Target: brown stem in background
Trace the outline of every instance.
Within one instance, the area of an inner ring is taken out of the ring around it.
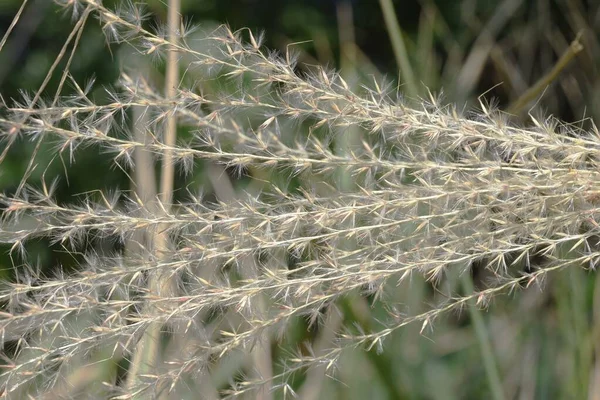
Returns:
[[[576,38],[550,71],[541,78],[530,88],[517,99],[508,106],[507,111],[508,113],[517,115],[523,112],[525,108],[530,102],[541,94],[559,75],[567,66],[579,52],[583,50],[583,47],[580,40],[582,33],[580,32]]]
[[[135,350],[135,354],[128,373],[127,387],[130,391],[135,389],[141,375],[156,372],[160,356],[160,351],[162,324],[155,322],[144,332]],[[160,188],[160,197],[162,208],[156,207],[150,207],[150,212],[168,213],[171,202],[174,183],[174,162],[171,150],[166,150],[163,154]],[[172,100],[176,95],[179,78],[178,61],[178,55],[175,49],[168,49],[165,85],[165,97]],[[179,31],[181,23],[180,8],[180,0],[169,0],[168,13],[168,41],[176,46],[179,41]],[[151,276],[149,285],[150,293],[159,296],[173,295],[174,289],[171,275],[161,272],[157,272]],[[164,144],[171,149],[176,144],[177,117],[173,112],[166,120]],[[169,239],[164,229],[159,229],[153,241],[153,249],[159,259],[164,257],[169,247]],[[155,389],[160,392],[160,388]]]

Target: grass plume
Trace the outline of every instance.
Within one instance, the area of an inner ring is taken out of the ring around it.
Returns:
[[[183,200],[173,201],[173,189],[164,184],[151,202],[132,191],[95,191],[67,204],[55,200],[53,184],[23,185],[23,189],[0,195],[1,212],[0,239],[16,255],[25,253],[27,243],[46,237],[80,260],[78,269],[45,276],[30,265],[15,265],[15,278],[0,285],[0,326],[4,360],[0,376],[0,389],[6,398],[50,397],[63,389],[76,373],[107,360],[120,365],[127,377],[89,373],[90,387],[77,389],[113,398],[178,398],[191,387],[224,397],[296,393],[292,378],[316,367],[324,374],[335,374],[336,364],[348,348],[383,349],[388,338],[401,328],[414,323],[426,334],[439,318],[473,304],[485,308],[496,296],[543,284],[549,273],[568,268],[595,268],[599,256],[600,135],[595,127],[585,131],[552,119],[532,119],[529,127],[512,126],[506,115],[482,103],[479,110],[466,113],[435,98],[403,100],[381,81],[354,91],[338,73],[319,67],[300,71],[292,54],[279,55],[262,48],[261,39],[248,30],[234,31],[225,26],[208,32],[180,29],[146,30],[142,11],[135,8],[108,9],[98,0],[58,0],[83,25],[93,15],[110,41],[127,45],[140,56],[161,58],[176,55],[181,68],[195,79],[170,79],[166,95],[136,71],[124,71],[108,102],[97,102],[73,80],[77,94],[46,101],[38,94],[1,107],[0,136],[6,154],[19,139],[48,144],[56,157],[72,163],[84,149],[102,152],[123,172],[136,169],[135,150],[142,149],[157,159],[169,155],[167,163],[189,177],[199,168],[213,173],[213,184],[245,175],[260,190],[231,190],[214,200],[190,191]],[[288,327],[301,315],[315,329],[353,305],[345,300],[358,293],[371,304],[382,304],[387,313],[370,324],[346,323],[315,352],[309,342],[279,360],[277,369],[259,351],[282,341]],[[394,301],[394,290],[420,276],[434,288],[429,309],[413,314]],[[470,274],[474,269],[486,276],[472,291],[437,292],[452,274]],[[244,360],[225,386],[213,383],[219,367],[237,355]],[[136,252],[100,251],[89,244],[102,240],[139,245]],[[361,133],[345,152],[335,151],[335,141],[351,127]],[[160,345],[152,362],[140,361],[143,340],[149,335]],[[341,172],[352,177],[356,187],[345,190],[334,182]],[[175,130],[174,120],[184,135],[178,141],[166,139],[165,127]],[[142,139],[131,126],[145,120]],[[145,118],[130,118],[137,109]],[[28,164],[36,168],[36,152]]]

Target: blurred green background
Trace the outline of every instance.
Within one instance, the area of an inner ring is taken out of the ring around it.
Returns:
[[[507,109],[549,72],[580,33],[583,49],[536,96],[508,118],[517,124],[528,124],[527,111],[535,115],[553,116],[587,129],[600,118],[600,2],[577,0],[409,0],[393,2],[406,50],[404,60],[413,72],[401,71],[399,92],[416,105],[420,96],[428,100],[429,92],[442,96],[442,103],[456,103],[468,109],[482,101]],[[593,273],[582,270],[569,270],[553,275],[543,291],[532,290],[496,301],[484,315],[507,399],[600,399],[600,330],[600,288]],[[336,1],[332,0],[181,0],[185,21],[207,27],[227,22],[233,29],[248,27],[255,32],[265,31],[265,47],[285,53],[289,45],[299,53],[301,63],[326,65],[339,70],[355,87],[385,78],[398,86],[400,60],[395,55],[380,4],[377,0]],[[386,342],[384,356],[399,389],[394,396],[386,391],[381,372],[365,354],[356,351],[344,358],[340,378],[352,386],[331,380],[323,398],[479,399],[488,397],[490,393],[471,319],[466,312],[438,321],[435,331],[419,334],[419,327],[409,327]],[[0,93],[7,103],[20,98],[20,90],[30,93],[39,88],[72,28],[71,16],[48,0],[31,0],[0,56]],[[74,194],[96,189],[129,189],[129,178],[114,166],[109,156],[92,151],[80,154],[66,177],[61,160],[52,160],[53,153],[41,151],[35,162],[49,167],[37,169],[28,181],[35,185],[43,177],[61,176],[56,194],[59,201],[68,202]],[[115,84],[129,50],[107,43],[97,22],[92,20],[86,27],[70,70],[77,83],[96,79],[94,98],[100,102],[107,97],[103,87]],[[22,140],[12,149],[0,169],[0,191],[9,194],[18,186],[32,154],[32,144]],[[46,240],[28,243],[26,261],[49,272],[59,264],[68,269],[76,267],[76,258]],[[274,356],[281,357],[310,336],[304,323],[299,321]],[[22,0],[1,0],[0,5],[0,33],[5,33]],[[416,310],[427,305],[427,289],[422,283],[416,282],[404,301]],[[164,1],[149,0],[145,8],[154,16],[147,21],[148,27],[162,24],[167,17]],[[0,279],[11,279],[12,262],[4,247],[0,256]],[[149,62],[150,75],[159,81],[163,65]],[[56,90],[60,74],[55,74],[46,91],[50,97]],[[104,0],[108,8],[120,7],[119,0]],[[202,169],[193,176],[199,186],[203,184]],[[373,308],[373,319],[385,310]],[[73,90],[68,84],[62,94]]]

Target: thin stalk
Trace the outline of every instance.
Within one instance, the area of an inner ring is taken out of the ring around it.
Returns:
[[[480,311],[477,307],[476,303],[474,299],[468,300],[468,308],[469,312],[479,344],[483,359],[485,369],[492,397],[495,400],[501,400],[505,399],[502,387],[500,376],[487,329]],[[470,275],[464,273],[461,277],[461,283],[465,292],[465,296],[469,296],[470,293],[474,293],[474,287]]]
[[[352,5],[347,1],[342,1],[337,6],[338,35],[340,46],[340,60],[341,70],[344,75],[344,79],[353,87],[357,79],[356,62],[356,48]],[[320,330],[319,336],[313,341],[313,351],[318,355],[325,354],[334,341],[343,323],[343,316],[335,305],[330,305],[325,312],[323,325]],[[319,365],[318,367],[309,369],[304,382],[297,395],[300,400],[315,400],[321,396],[327,375],[327,365]],[[357,127],[352,127],[339,136],[339,141],[336,145],[336,153],[347,154],[349,148],[360,141],[360,133]],[[343,170],[338,170],[338,186],[344,191],[351,190],[355,185],[352,176]],[[352,248],[356,246],[347,239],[343,241],[343,245]],[[360,297],[355,297],[355,301],[363,301]]]
[[[526,106],[543,92],[551,83],[557,79],[560,74],[575,57],[579,52],[583,50],[583,45],[579,42],[582,34],[581,31],[570,45],[557,62],[552,69],[541,78],[530,88],[517,99],[508,106],[507,111],[508,113],[517,115],[523,112]]]
[[[413,70],[411,66],[410,62],[404,41],[402,32],[400,28],[394,8],[391,0],[379,0],[385,22],[391,42],[395,58],[397,63],[400,68],[400,77],[406,85],[408,96],[415,97],[418,93],[418,91]]]
[[[399,387],[398,379],[394,374],[393,363],[385,352],[378,352],[377,348],[374,347],[369,349],[365,349],[365,354],[367,358],[376,371],[382,382],[388,394],[387,398],[398,400],[407,398],[407,396]],[[359,308],[364,305],[364,299],[351,293],[348,297],[345,297],[339,302],[344,313],[350,323],[356,323],[364,332],[369,333],[373,331],[370,322],[368,308],[366,312],[361,312]]]
[[[590,340],[592,341],[594,356],[594,361],[590,366],[591,369],[589,378],[590,382],[588,386],[588,400],[600,400],[600,274],[596,274],[594,286],[592,318],[593,318],[591,330],[591,336]]]
[[[0,41],[0,51],[3,51],[2,50],[14,28],[18,22],[23,13],[24,10],[28,2],[28,0],[24,0],[21,5],[17,13]]]
[[[127,387],[130,391],[135,390],[136,384],[140,383],[140,376],[156,371],[160,355],[162,323],[153,323],[143,334],[136,348],[134,357],[128,372]],[[165,131],[165,149],[162,160],[160,190],[160,197],[162,208],[154,207],[156,212],[168,213],[171,202],[174,183],[174,161],[171,149],[175,146],[176,141],[177,117],[173,112],[166,120]],[[178,55],[172,46],[168,51],[165,82],[165,97],[172,100],[176,95],[179,78]],[[180,0],[169,0],[168,9],[168,39],[175,47],[179,42],[180,14]],[[170,295],[173,291],[172,279],[163,273],[154,273],[150,279],[149,288],[153,295],[161,296]],[[154,239],[154,250],[158,258],[163,258],[169,247],[168,237],[164,229],[160,229]],[[143,396],[137,393],[136,397]]]

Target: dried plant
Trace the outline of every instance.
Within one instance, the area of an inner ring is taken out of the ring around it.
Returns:
[[[0,387],[6,398],[61,398],[86,394],[116,398],[180,398],[189,387],[201,388],[206,398],[246,396],[268,398],[275,393],[294,394],[290,379],[300,373],[334,375],[337,362],[347,348],[384,349],[386,338],[408,324],[416,324],[427,333],[439,317],[473,304],[484,308],[495,296],[542,284],[550,272],[565,268],[594,268],[600,255],[598,246],[600,134],[595,128],[587,131],[549,119],[534,119],[531,127],[521,128],[508,123],[508,117],[482,103],[480,110],[466,114],[431,97],[427,100],[405,100],[380,81],[354,92],[340,75],[322,68],[298,69],[292,54],[276,54],[263,50],[260,38],[247,31],[234,32],[224,26],[210,32],[180,30],[178,40],[168,40],[168,29],[148,31],[143,23],[144,13],[135,8],[106,9],[99,0],[58,0],[77,20],[71,39],[74,52],[82,26],[97,18],[110,42],[127,44],[141,56],[157,60],[175,51],[186,77],[173,95],[164,95],[146,77],[126,69],[106,104],[93,101],[88,90],[70,78],[67,67],[61,78],[75,86],[77,95],[43,98],[40,93],[1,107],[0,130],[4,158],[16,141],[27,140],[38,148],[47,143],[67,167],[86,147],[112,158],[117,167],[133,173],[148,156],[151,163],[169,153],[173,164],[187,175],[202,167],[216,189],[216,202],[199,193],[188,193],[186,200],[174,202],[144,189],[138,179],[136,191],[90,193],[67,205],[55,200],[52,184],[33,187],[26,180],[36,165],[36,152],[17,192],[0,196],[2,207],[0,238],[16,257],[30,241],[47,237],[80,260],[79,269],[45,277],[33,266],[15,265],[15,281],[1,283],[0,296],[3,307],[0,322],[4,361]],[[291,321],[301,315],[328,335],[271,365],[270,347],[282,340]],[[394,299],[399,286],[423,276],[435,289],[430,308],[415,314]],[[486,276],[473,291],[463,292],[455,285],[445,285],[448,276],[467,275],[475,268]],[[236,377],[223,384],[215,383],[216,366],[235,357],[244,359]],[[370,324],[359,322],[366,302],[383,304],[388,315]],[[176,144],[166,143],[162,133],[171,117],[176,117],[183,136]],[[104,252],[90,244],[106,239],[123,245],[126,251]],[[231,184],[231,173],[251,177],[245,194]],[[119,375],[102,375],[102,363],[119,363],[127,371]],[[148,359],[141,341],[150,331],[157,346]],[[359,129],[358,140],[338,149],[347,130]],[[351,187],[338,184],[342,178],[351,178]]]

